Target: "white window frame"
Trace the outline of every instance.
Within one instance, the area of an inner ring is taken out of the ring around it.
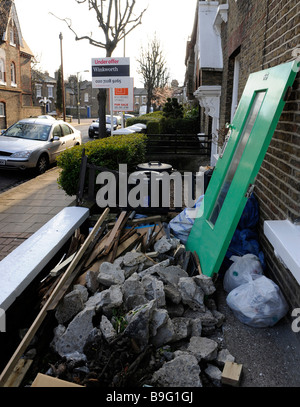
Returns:
[[[52,98],[54,97],[53,94],[53,90],[54,86],[52,85],[47,85],[48,89],[48,98]]]
[[[0,58],[0,84],[5,85],[6,85],[5,76],[5,60],[2,58]]]
[[[36,98],[41,98],[42,96],[42,85],[40,84],[35,84],[36,92]]]
[[[5,117],[5,104],[2,102],[0,102],[0,117]]]
[[[89,95],[86,91],[86,93],[84,93],[84,102],[87,103],[89,102]]]
[[[11,62],[10,71],[11,82],[11,86],[17,87],[15,86],[17,86],[16,77],[16,66],[14,62]]]

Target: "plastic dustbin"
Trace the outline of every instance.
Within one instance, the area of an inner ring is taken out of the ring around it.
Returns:
[[[159,162],[161,161],[148,161],[150,162],[139,164],[137,166],[137,170],[146,171],[151,171],[162,172],[166,171],[166,172],[170,173],[174,170],[173,169],[171,164],[163,163]]]

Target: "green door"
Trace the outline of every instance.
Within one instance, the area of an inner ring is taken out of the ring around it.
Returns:
[[[225,149],[220,155],[202,203],[189,236],[186,247],[190,251],[196,251],[199,257],[202,271],[205,275],[210,276],[218,272],[237,226],[263,160],[283,109],[286,96],[295,79],[298,69],[299,62],[293,61],[262,71],[251,74],[248,80],[232,123],[230,127],[229,138]]]

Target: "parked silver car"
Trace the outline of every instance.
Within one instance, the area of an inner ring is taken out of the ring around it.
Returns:
[[[54,120],[51,118],[31,118],[21,120],[16,123],[0,134],[0,169],[22,169],[35,168],[38,173],[42,173],[46,171],[50,164],[54,163],[61,152],[76,145],[82,144],[81,132],[77,130],[71,125],[61,120]]]

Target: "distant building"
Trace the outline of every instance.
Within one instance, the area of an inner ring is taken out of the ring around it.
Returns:
[[[147,93],[146,89],[142,88],[136,88],[135,86],[134,91],[134,112],[138,114],[139,114],[140,111],[143,111],[143,106],[147,107]]]
[[[33,106],[32,98],[31,77],[31,62],[33,55],[31,51],[22,36],[21,30],[15,5],[12,0],[2,0],[0,3],[0,129],[5,128],[11,125],[19,119],[41,113],[41,108]]]
[[[33,104],[36,106],[41,106],[43,109],[45,114],[50,112],[55,111],[56,92],[57,84],[57,80],[49,75],[47,71],[43,73],[32,69],[32,90]]]

